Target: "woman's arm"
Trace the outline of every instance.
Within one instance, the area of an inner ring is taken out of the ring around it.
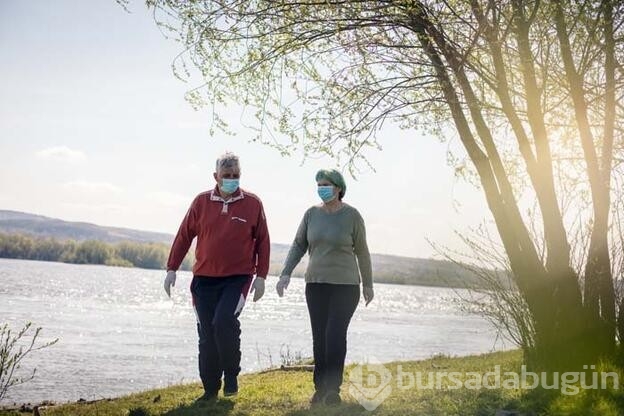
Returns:
[[[299,226],[294,240],[290,248],[281,273],[280,276],[290,276],[292,272],[308,249],[307,231],[309,215],[309,209],[305,214]]]
[[[368,288],[373,288],[373,283],[371,259],[366,239],[366,233],[364,220],[356,209],[356,215],[353,234],[354,247],[354,251],[357,257],[363,287]]]

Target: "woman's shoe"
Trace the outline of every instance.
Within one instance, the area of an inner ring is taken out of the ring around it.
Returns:
[[[313,395],[310,400],[310,405],[312,406],[316,406],[324,403],[325,395],[327,393],[319,391],[315,391]]]
[[[339,405],[342,401],[340,396],[338,392],[333,392],[333,391],[327,393],[324,398],[324,403],[329,406],[335,405]]]

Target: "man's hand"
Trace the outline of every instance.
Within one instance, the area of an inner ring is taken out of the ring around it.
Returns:
[[[367,305],[373,300],[374,296],[374,291],[372,287],[363,287],[362,291],[365,302],[365,306],[369,306]]]
[[[176,272],[174,271],[168,271],[166,277],[164,281],[164,289],[168,296],[171,297],[170,290],[171,286],[175,286],[176,278]]]
[[[258,301],[263,295],[265,290],[265,278],[259,277],[257,276],[254,281],[252,285],[250,293],[254,293],[253,300],[254,302]]]
[[[279,297],[283,297],[284,293],[284,290],[288,287],[290,280],[290,276],[286,275],[281,275],[283,276],[280,276],[279,280],[276,285],[276,290],[278,294]]]

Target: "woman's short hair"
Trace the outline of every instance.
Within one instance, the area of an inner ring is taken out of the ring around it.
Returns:
[[[315,179],[317,182],[323,179],[329,181],[335,186],[340,188],[339,196],[339,200],[342,200],[346,192],[346,184],[343,176],[338,170],[334,169],[321,169],[316,173],[316,177]]]

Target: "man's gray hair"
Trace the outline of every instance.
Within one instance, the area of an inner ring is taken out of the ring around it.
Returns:
[[[231,152],[226,152],[217,159],[216,164],[216,169],[217,173],[221,169],[225,168],[229,168],[240,167],[239,160],[238,156]]]

